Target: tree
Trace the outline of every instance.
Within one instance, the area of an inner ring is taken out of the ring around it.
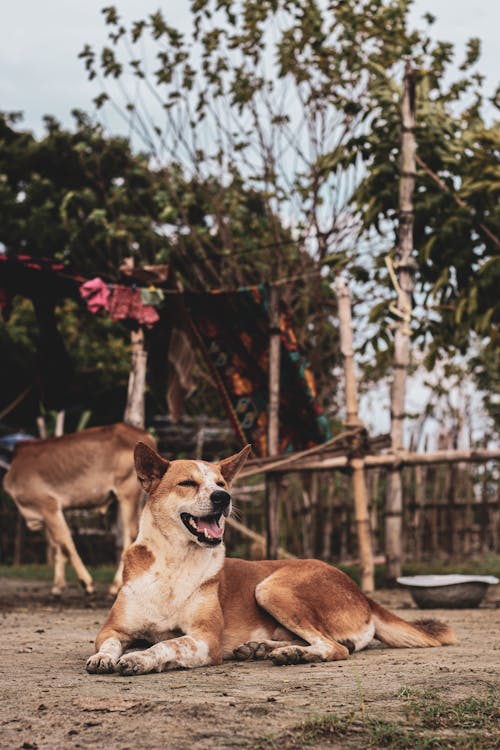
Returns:
[[[411,57],[417,78],[417,140],[420,158],[455,192],[458,188],[467,205],[459,206],[420,165],[415,210],[415,241],[419,271],[416,290],[415,339],[427,348],[429,367],[439,353],[465,350],[475,336],[489,335],[496,319],[494,290],[499,271],[492,260],[496,246],[479,228],[484,223],[498,236],[498,127],[485,125],[480,75],[475,68],[481,48],[476,38],[469,41],[460,79],[447,83],[453,52],[451,44],[432,40],[428,30],[434,19],[427,13],[425,30],[408,29],[409,0],[335,0],[325,5],[297,0],[225,2],[198,0],[192,4],[192,33],[183,35],[158,11],[125,27],[113,5],[102,9],[109,32],[109,44],[97,53],[88,44],[81,54],[90,78],[100,86],[95,105],[115,107],[164,168],[165,188],[171,205],[180,201],[171,195],[176,182],[174,164],[182,164],[183,173],[196,180],[213,179],[214,187],[204,209],[212,218],[213,233],[191,231],[190,237],[205,265],[203,276],[210,279],[212,260],[220,257],[221,248],[214,247],[211,234],[224,238],[227,282],[234,280],[238,270],[241,238],[232,234],[233,207],[220,214],[225,187],[236,174],[243,184],[259,190],[274,243],[273,274],[290,275],[298,256],[284,253],[291,236],[302,251],[297,276],[320,271],[329,282],[340,267],[348,266],[362,300],[383,296],[385,300],[372,310],[362,345],[370,352],[367,372],[380,376],[390,358],[392,339],[388,309],[390,281],[383,259],[395,245],[400,131],[399,105],[405,60]],[[315,280],[298,292],[315,296]],[[252,262],[258,261],[257,248],[249,246]]]
[[[38,141],[31,133],[14,128],[20,116],[4,115],[0,118],[0,239],[9,255],[22,253],[65,261],[74,272],[89,276],[99,273],[112,280],[118,277],[119,268],[125,257],[137,255],[144,261],[153,262],[168,257],[168,244],[155,228],[160,211],[155,198],[155,174],[149,169],[146,155],[133,154],[125,138],[105,136],[100,125],[93,124],[82,112],[75,112],[76,127],[74,131],[65,130],[51,117],[45,117],[46,135]]]

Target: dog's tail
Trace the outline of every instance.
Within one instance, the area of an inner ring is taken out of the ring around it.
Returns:
[[[417,620],[411,623],[404,620],[368,598],[375,628],[375,638],[388,645],[395,648],[414,647],[431,647],[456,644],[457,640],[456,634],[451,627],[441,621],[432,619],[425,619]]]

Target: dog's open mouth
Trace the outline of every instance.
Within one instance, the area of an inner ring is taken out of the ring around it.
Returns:
[[[181,519],[188,530],[202,543],[215,546],[221,543],[224,531],[224,520],[221,513],[212,514],[201,517],[196,517],[185,512],[181,514]]]

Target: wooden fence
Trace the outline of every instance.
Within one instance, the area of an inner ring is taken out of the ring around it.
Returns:
[[[446,559],[459,560],[489,552],[500,553],[500,506],[498,473],[491,463],[479,464],[443,464],[406,466],[402,471],[404,505],[403,510],[403,549],[405,561],[430,562]],[[290,554],[301,557],[318,557],[333,562],[344,562],[358,559],[358,551],[352,481],[348,471],[311,471],[279,474],[280,486],[280,527],[279,546]],[[238,517],[243,525],[257,532],[250,536],[242,529],[230,531],[229,546],[245,555],[264,556],[264,547],[256,535],[265,536],[264,484],[243,486],[236,492]],[[372,541],[375,557],[381,561],[385,548],[385,503],[387,479],[387,468],[374,468],[366,472],[367,491]]]
[[[460,560],[487,553],[500,553],[500,505],[498,467],[492,462],[476,464],[465,463],[405,466],[402,471],[404,504],[403,515],[403,549],[406,562],[427,562],[431,571],[434,560]],[[339,468],[275,473],[279,484],[279,545],[282,553],[300,557],[317,557],[334,563],[358,560],[358,550],[352,480],[348,468]],[[265,485],[262,476],[255,475],[241,481],[235,491],[236,523],[226,531],[228,553],[259,559],[265,555],[266,516],[265,509]],[[17,508],[5,494],[0,495],[0,563],[45,563],[45,538],[43,532],[31,532],[19,525]],[[80,511],[66,514],[75,535],[76,543],[88,564],[115,563],[116,553],[113,538],[113,518],[104,518],[99,514]],[[376,561],[382,561],[385,546],[385,505],[387,468],[376,466],[365,471],[372,541]]]

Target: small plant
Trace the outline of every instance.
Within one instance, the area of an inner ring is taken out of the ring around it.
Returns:
[[[305,750],[319,744],[324,748],[332,741],[332,746],[339,747],[338,739],[342,737],[342,745],[346,747],[361,747],[370,750],[494,750],[500,748],[498,729],[500,716],[500,704],[492,688],[483,696],[465,698],[454,702],[442,701],[438,692],[433,690],[421,691],[406,687],[402,688],[397,696],[404,701],[403,711],[404,719],[400,722],[374,719],[366,716],[362,688],[358,674],[356,680],[361,701],[360,710],[344,716],[329,714],[314,716],[278,736],[266,739],[254,746],[254,750]]]
[[[491,688],[486,695],[481,697],[468,697],[452,703],[442,701],[437,691],[416,691],[408,690],[404,695],[402,690],[399,695],[409,701],[404,711],[409,720],[417,720],[422,727],[432,729],[444,729],[448,728],[493,730],[500,725],[500,703]]]

